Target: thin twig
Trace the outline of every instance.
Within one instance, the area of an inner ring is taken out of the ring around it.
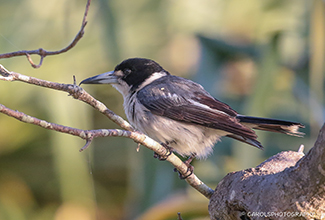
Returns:
[[[38,68],[42,65],[44,57],[51,55],[55,55],[60,54],[66,52],[75,46],[82,37],[83,37],[84,33],[85,26],[87,25],[87,21],[86,21],[88,13],[91,0],[88,0],[86,6],[85,12],[83,18],[81,28],[71,43],[66,47],[60,50],[54,51],[48,51],[42,48],[41,48],[34,50],[24,50],[12,52],[8,53],[0,54],[0,59],[5,58],[9,58],[17,56],[26,56],[28,61],[29,61],[33,68]],[[39,64],[35,64],[32,59],[30,55],[34,55],[33,54],[39,55],[40,56],[40,60]]]
[[[298,153],[302,153],[303,154],[304,149],[304,145],[300,145],[299,150],[298,148]]]
[[[102,103],[95,99],[79,86],[71,84],[64,84],[56,83],[27,76],[14,72],[10,72],[0,65],[0,80],[11,81],[19,81],[47,88],[68,92],[73,97],[90,105],[102,113],[125,130],[113,129],[83,130],[56,124],[45,121],[8,108],[0,104],[0,112],[24,122],[40,126],[44,128],[77,136],[86,140],[86,145],[80,150],[82,151],[88,147],[93,139],[97,137],[118,136],[127,137],[155,152],[159,155],[163,156],[168,153],[165,147],[161,146],[160,144],[149,137],[135,130],[130,124],[110,110]],[[210,198],[214,191],[206,185],[193,173],[185,179],[192,187],[208,198]],[[187,165],[182,162],[173,152],[166,160],[170,162],[183,176],[187,176],[189,171]]]

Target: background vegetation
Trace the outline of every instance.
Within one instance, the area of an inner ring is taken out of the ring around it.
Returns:
[[[206,160],[194,162],[196,174],[213,188],[229,172],[256,166],[265,159],[283,150],[296,150],[303,143],[307,150],[311,148],[320,127],[324,121],[324,2],[320,0],[245,0],[122,0],[116,1],[98,0],[92,2],[85,34],[77,46],[67,53],[46,58],[41,69],[32,69],[24,57],[0,60],[7,69],[27,75],[56,82],[72,83],[72,75],[76,76],[79,83],[84,78],[112,70],[116,64],[129,57],[147,57],[155,60],[173,74],[191,79],[200,83],[217,98],[229,104],[242,114],[298,121],[306,125],[304,139],[258,131],[259,139],[265,147],[264,151],[224,138],[215,148],[214,154]],[[83,220],[94,219],[106,220],[129,219],[177,219],[176,213],[181,212],[184,219],[208,219],[207,207],[208,201],[178,178],[168,163],[160,162],[152,157],[153,153],[143,147],[137,154],[135,142],[121,138],[107,138],[97,139],[88,150],[82,153],[77,152],[85,143],[78,138],[58,133],[20,122],[0,114],[0,219],[12,220],[75,219]],[[0,53],[41,47],[50,50],[57,50],[67,45],[79,30],[86,2],[78,0],[0,0]],[[8,107],[48,121],[82,129],[117,128],[114,124],[88,106],[69,97],[63,93],[21,83],[0,82],[0,103]],[[122,105],[122,96],[110,86],[97,86],[85,85],[83,87],[115,112],[125,117]]]

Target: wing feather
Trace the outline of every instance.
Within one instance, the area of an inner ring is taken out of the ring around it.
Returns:
[[[250,139],[256,139],[256,135],[254,131],[247,127],[241,124],[237,118],[237,112],[232,109],[226,104],[215,99],[198,84],[182,78],[174,76],[167,76],[159,79],[146,86],[139,91],[138,90],[137,96],[141,104],[142,104],[154,114],[175,120],[186,123],[196,124],[207,127],[221,130]]]

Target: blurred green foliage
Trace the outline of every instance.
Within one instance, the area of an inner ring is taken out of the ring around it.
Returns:
[[[239,0],[122,0],[118,1],[98,0],[91,3],[85,35],[74,49],[64,54],[45,58],[43,65],[40,69],[32,69],[24,56],[1,60],[1,64],[12,71],[56,82],[71,83],[73,74],[79,81],[87,77],[111,70],[122,60],[131,57],[147,57],[155,60],[173,74],[193,79],[201,84],[217,98],[229,104],[241,114],[300,121],[306,125],[306,137],[302,139],[283,135],[258,132],[259,138],[265,148],[265,152],[225,138],[215,147],[214,154],[207,160],[194,162],[196,174],[213,188],[229,172],[256,166],[265,159],[283,150],[297,150],[300,144],[304,144],[307,150],[311,148],[324,118],[324,3],[320,0],[264,0],[249,0],[244,2]],[[97,138],[87,151],[78,153],[85,142],[73,136],[58,133],[20,122],[0,114],[0,219],[12,220],[71,219],[115,219],[177,219],[177,212],[181,212],[184,219],[208,219],[207,207],[208,201],[176,176],[170,164],[153,159],[152,152],[142,147],[137,154],[135,142],[121,138]],[[65,47],[79,30],[86,2],[78,0],[0,0],[0,53],[29,49],[43,48],[49,50],[57,50]],[[0,81],[0,103],[8,107],[51,122],[84,129],[113,128],[118,127],[90,107],[73,99],[64,93],[17,82],[12,83]],[[121,95],[109,86],[84,86],[84,88],[114,111],[124,117]]]

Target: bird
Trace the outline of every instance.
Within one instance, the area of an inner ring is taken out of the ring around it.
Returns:
[[[216,142],[220,141],[220,137],[229,137],[261,149],[263,149],[262,145],[257,139],[257,135],[253,129],[282,133],[294,136],[302,137],[304,133],[300,132],[298,128],[304,128],[303,124],[289,121],[267,118],[248,116],[239,114],[228,105],[215,98],[199,84],[188,79],[172,75],[156,62],[150,59],[142,58],[129,58],[117,65],[113,71],[108,72],[85,79],[79,84],[110,84],[122,94],[124,101],[124,109],[128,120],[135,128],[148,136],[161,143],[172,151],[183,157],[189,157],[189,164],[193,158],[201,159],[205,159],[213,152],[213,148]]]

